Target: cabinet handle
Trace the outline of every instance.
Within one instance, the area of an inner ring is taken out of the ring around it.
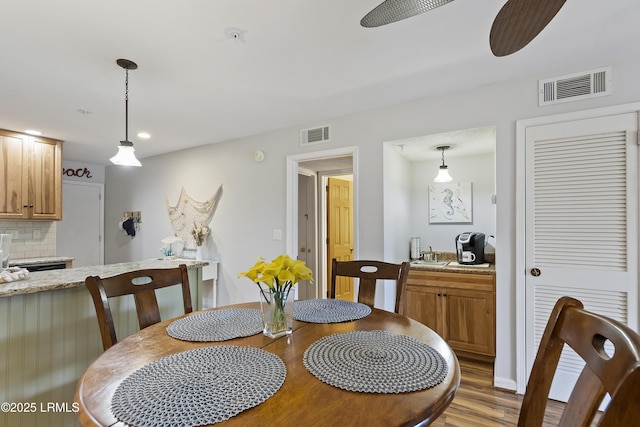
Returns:
[[[447,297],[447,294],[445,293],[442,295],[445,297]]]

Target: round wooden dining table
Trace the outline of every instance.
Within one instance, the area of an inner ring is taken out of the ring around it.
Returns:
[[[373,308],[369,315],[359,320],[339,323],[308,323],[294,320],[292,334],[274,339],[260,334],[218,342],[192,342],[175,339],[168,335],[166,328],[174,319],[164,321],[146,328],[124,339],[106,351],[89,366],[77,384],[75,400],[79,406],[78,419],[83,426],[125,426],[111,412],[111,401],[119,384],[137,370],[163,357],[188,350],[217,345],[228,345],[260,348],[281,358],[286,367],[286,377],[280,389],[262,403],[215,425],[221,426],[325,426],[329,425],[352,426],[421,426],[430,424],[448,407],[458,389],[460,377],[459,362],[448,344],[436,333],[421,323],[395,313]],[[381,330],[394,334],[409,336],[429,345],[442,355],[448,366],[447,374],[443,381],[434,387],[408,393],[366,393],[343,390],[320,381],[305,368],[302,355],[308,347],[321,338],[338,333]],[[259,303],[246,303],[217,308],[259,308]]]

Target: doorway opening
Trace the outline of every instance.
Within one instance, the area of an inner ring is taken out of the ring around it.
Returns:
[[[298,288],[298,299],[319,298],[327,298],[329,275],[329,256],[327,252],[327,205],[325,189],[329,178],[335,176],[347,177],[352,183],[352,192],[353,208],[351,212],[353,224],[352,253],[355,258],[357,255],[357,147],[346,147],[341,149],[329,150],[287,157],[287,193],[286,250],[289,255],[305,261],[314,274],[314,285],[302,284]]]

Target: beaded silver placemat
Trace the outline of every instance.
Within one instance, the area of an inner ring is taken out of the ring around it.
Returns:
[[[293,319],[312,323],[336,323],[356,320],[365,317],[371,313],[371,308],[365,304],[335,299],[311,299],[296,301],[294,305]]]
[[[286,369],[283,361],[277,356],[262,349],[223,345],[196,349],[174,354],[158,360],[136,371],[124,380],[117,388],[112,399],[111,410],[118,419],[124,423],[142,427],[202,426],[226,420],[267,400],[280,388],[286,378]]]
[[[168,325],[166,329],[168,334],[173,337],[181,340],[192,341],[221,341],[253,335],[262,332],[263,328],[261,310],[253,309],[228,308],[230,309],[210,310],[197,313],[178,319]]]
[[[330,335],[320,339],[311,345],[304,353],[303,362],[308,371],[325,383],[345,390],[372,393],[399,393],[415,391],[433,387],[442,382],[448,373],[447,363],[441,354],[430,346],[409,336],[397,335],[384,331],[357,331]]]

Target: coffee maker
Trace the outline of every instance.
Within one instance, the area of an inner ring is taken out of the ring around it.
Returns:
[[[456,236],[455,240],[458,263],[468,265],[480,264],[484,263],[484,256],[485,236],[483,233],[475,232],[465,232]]]

